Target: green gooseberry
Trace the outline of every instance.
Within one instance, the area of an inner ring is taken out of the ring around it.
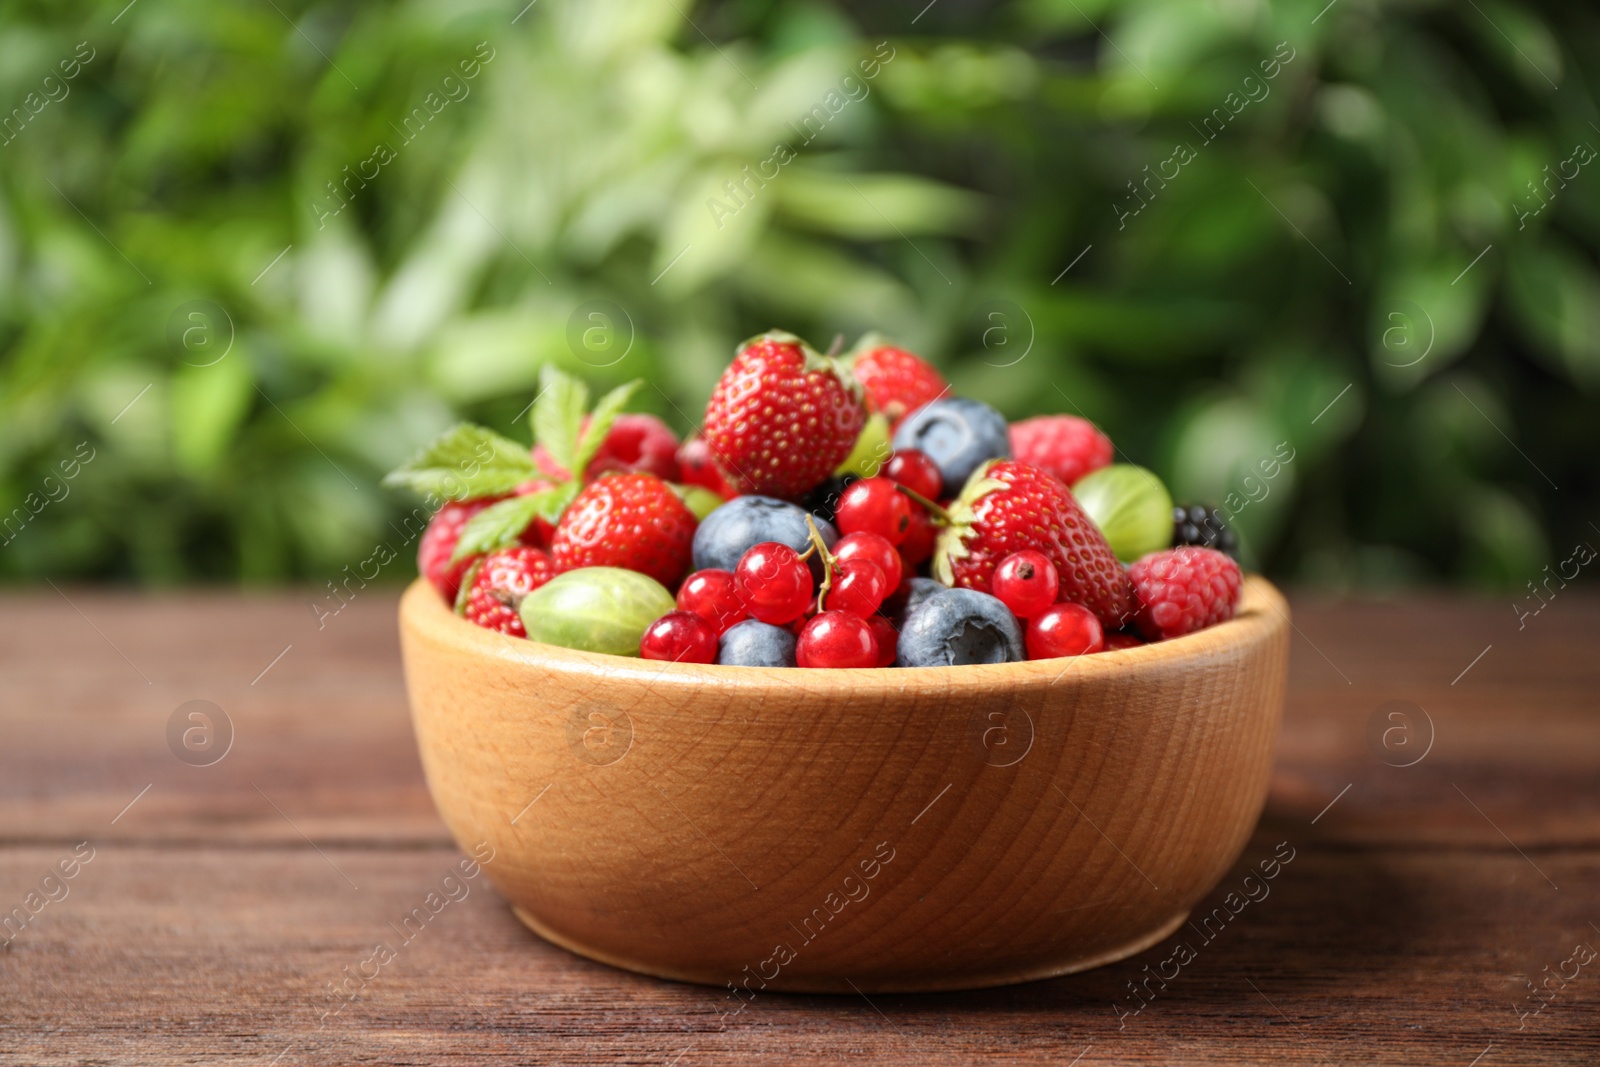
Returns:
[[[615,567],[586,567],[562,573],[524,598],[519,609],[529,640],[575,649],[624,656],[638,656],[641,636],[652,622],[676,608],[674,596],[652,577],[633,571]]]
[[[1090,473],[1074,483],[1070,489],[1078,503],[1095,523],[1118,558],[1131,563],[1146,554],[1170,547],[1173,528],[1173,503],[1169,492],[1157,476],[1146,468],[1128,464],[1115,464]]]

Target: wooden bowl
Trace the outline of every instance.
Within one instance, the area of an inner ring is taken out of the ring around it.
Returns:
[[[1070,973],[1128,957],[1167,937],[1235,862],[1262,811],[1284,694],[1289,622],[1283,597],[1263,579],[1248,578],[1237,618],[1184,639],[1067,660],[947,668],[814,670],[667,664],[567,650],[492,633],[456,617],[423,580],[407,591],[400,610],[405,671],[423,765],[436,805],[460,845],[495,850],[483,869],[529,927],[548,940],[587,957],[643,973],[749,991],[932,991],[994,986]]]

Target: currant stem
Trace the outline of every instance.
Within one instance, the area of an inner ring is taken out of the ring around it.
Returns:
[[[896,488],[928,511],[932,517],[936,525],[947,526],[954,525],[954,521],[949,511],[937,503],[928,499],[915,491],[903,485],[896,484]]]
[[[819,554],[824,566],[824,576],[817,595],[817,609],[819,613],[824,610],[823,606],[826,594],[830,590],[836,559],[829,551],[811,515],[807,513],[806,520],[812,545],[800,559],[808,559],[814,552]]]

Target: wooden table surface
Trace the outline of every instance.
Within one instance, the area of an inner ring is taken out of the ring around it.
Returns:
[[[13,916],[0,953],[0,1063],[567,1063],[949,1063],[1434,1064],[1454,1067],[1600,1063],[1600,831],[1600,600],[1569,590],[1521,627],[1508,602],[1434,598],[1342,604],[1296,597],[1290,694],[1268,809],[1243,858],[1201,908],[1217,907],[1262,858],[1293,851],[1269,892],[1240,913],[1147,1002],[1128,988],[1172,955],[1170,943],[1090,973],[994,991],[929,996],[761,997],[735,1017],[727,992],[639,977],[578,958],[533,937],[480,877],[405,944],[392,925],[423,901],[462,856],[433,812],[411,739],[398,658],[394,591],[369,589],[319,627],[307,593],[142,595],[49,587],[0,599],[0,917]],[[197,756],[181,744],[191,700],[221,708],[213,742]],[[378,941],[402,946],[382,965],[371,963]],[[351,999],[329,1001],[329,983],[343,983]]]

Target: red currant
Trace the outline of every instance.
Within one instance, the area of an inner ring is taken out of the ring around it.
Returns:
[[[939,529],[925,510],[919,507],[913,509],[907,535],[899,546],[900,553],[904,560],[907,572],[913,571],[932,556],[934,551]]]
[[[734,571],[736,591],[750,615],[760,621],[775,625],[785,624],[803,615],[812,597],[814,585],[809,567],[791,547],[777,542],[763,542],[754,546],[743,555]]]
[[[893,665],[897,657],[898,632],[888,618],[874,614],[867,621],[877,643],[878,653],[877,667],[888,667]]]
[[[1146,643],[1143,639],[1133,634],[1117,631],[1105,635],[1102,651],[1119,650],[1140,646]]]
[[[884,476],[929,500],[936,500],[942,489],[943,479],[938,467],[925,453],[915,449],[906,449],[895,452],[884,469]]]
[[[797,665],[803,668],[870,668],[878,665],[879,652],[872,629],[866,620],[857,615],[842,611],[826,611],[810,620],[800,634],[796,649]]]
[[[863,559],[848,559],[839,564],[824,602],[827,611],[847,611],[864,618],[874,615],[891,589],[881,568],[871,561]]]
[[[886,590],[892,590],[899,585],[903,571],[900,554],[891,543],[878,534],[866,532],[856,532],[841,538],[834,547],[833,554],[840,563],[852,559],[864,559],[876,564],[882,570],[886,583]]]
[[[1101,651],[1104,641],[1102,627],[1095,615],[1080,605],[1069,603],[1059,603],[1050,607],[1030,621],[1026,633],[1026,645],[1029,659],[1048,659],[1086,654]]]
[[[898,545],[904,538],[909,528],[912,501],[887,478],[875,477],[855,482],[844,491],[836,510],[836,524],[841,533],[871,532],[881,536],[893,545]]]
[[[640,654],[644,659],[677,662],[709,664],[715,662],[718,649],[718,637],[711,623],[693,611],[672,611],[659,618],[646,629],[640,640]]]
[[[749,615],[738,593],[734,573],[719,569],[705,569],[693,573],[684,581],[677,594],[676,602],[679,609],[696,613],[711,623],[718,636]]]
[[[1006,556],[997,566],[992,577],[992,594],[998,598],[1021,620],[1035,617],[1056,602],[1059,591],[1058,572],[1050,559],[1038,551],[1024,550]]]

